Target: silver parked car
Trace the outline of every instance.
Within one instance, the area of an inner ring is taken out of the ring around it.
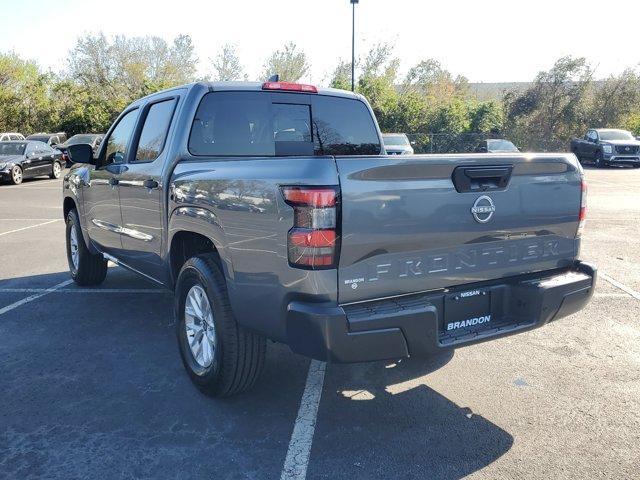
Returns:
[[[385,150],[388,155],[409,155],[414,154],[414,150],[410,141],[406,134],[402,133],[384,133],[382,136]]]

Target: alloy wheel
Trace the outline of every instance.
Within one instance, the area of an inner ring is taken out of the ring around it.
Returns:
[[[71,257],[74,268],[77,272],[79,263],[79,246],[77,230],[76,226],[72,224],[70,231],[70,236],[69,240],[70,250]]]
[[[194,359],[200,367],[207,368],[213,364],[215,357],[215,352],[217,345],[217,338],[215,329],[213,312],[208,298],[203,288],[199,285],[194,285],[189,291],[186,298],[184,310],[186,335],[192,355]]]

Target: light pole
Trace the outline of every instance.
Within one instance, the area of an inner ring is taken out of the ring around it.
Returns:
[[[359,3],[359,0],[349,0],[352,5],[352,51],[351,74],[351,90],[354,91],[355,89],[355,5]]]

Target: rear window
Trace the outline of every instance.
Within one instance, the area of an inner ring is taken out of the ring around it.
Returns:
[[[198,108],[189,139],[189,150],[193,155],[216,156],[363,155],[378,155],[381,149],[375,125],[365,104],[357,100],[334,97],[296,94],[280,96],[276,93],[254,92],[213,92],[205,95]]]

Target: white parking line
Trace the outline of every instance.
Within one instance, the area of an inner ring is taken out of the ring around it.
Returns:
[[[326,364],[313,359],[310,364],[305,387],[291,437],[282,473],[281,480],[305,480],[315,428],[319,403],[322,393]]]
[[[629,287],[614,279],[608,275],[602,272],[597,273],[605,280],[638,300],[640,300],[640,293]]]
[[[29,226],[0,233],[0,236],[6,235],[37,227],[42,226],[56,222],[62,219],[55,219],[53,220],[52,220],[34,225]]]
[[[69,289],[59,289],[57,293],[121,293],[148,294],[146,293],[154,294],[170,294],[171,292],[167,290],[157,289],[118,289],[98,288],[92,289],[73,288]],[[50,289],[40,288],[0,288],[0,293],[37,293],[48,292]]]
[[[599,298],[628,298],[629,296],[628,294],[624,293],[611,293],[605,292],[603,293],[596,293],[595,292],[594,297]]]
[[[32,295],[0,309],[0,315],[8,312],[20,306],[30,302],[34,300],[38,299],[66,286],[73,282],[73,280],[67,280],[47,289],[42,292]]]

